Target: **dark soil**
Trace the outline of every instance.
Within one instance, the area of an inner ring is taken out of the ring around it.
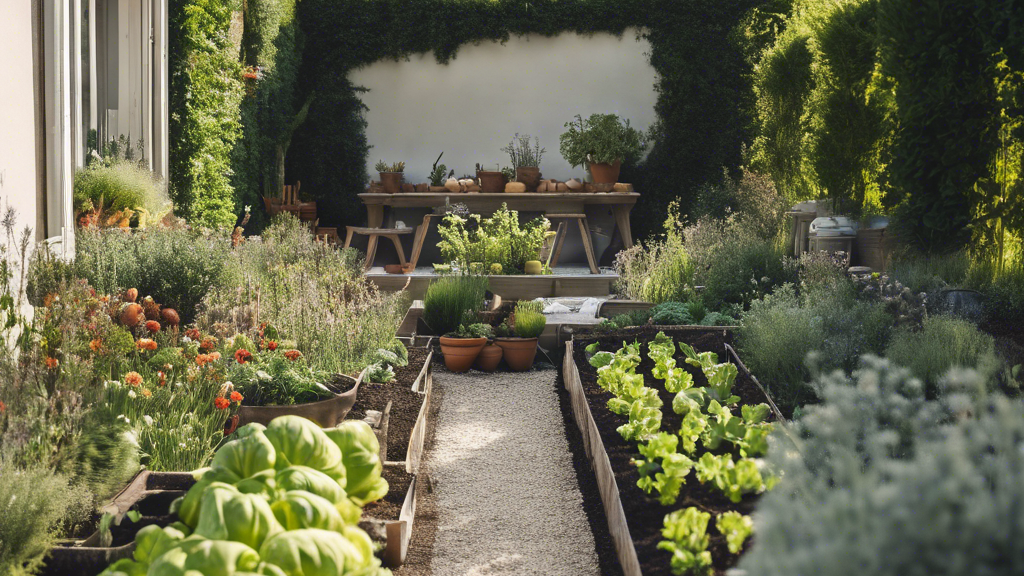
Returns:
[[[414,477],[403,469],[396,466],[388,466],[383,469],[382,475],[389,485],[389,489],[387,495],[379,501],[364,506],[364,516],[385,521],[398,521],[408,489]]]
[[[369,410],[384,411],[390,400],[391,404],[388,428],[387,457],[390,461],[405,460],[412,431],[419,414],[424,398],[422,394],[411,391],[411,386],[422,369],[428,353],[427,348],[409,348],[409,365],[396,370],[396,378],[388,384],[376,384],[365,382],[360,385],[356,403],[345,419],[363,419]]]
[[[626,518],[644,575],[670,575],[669,553],[657,549],[665,515],[672,511],[693,506],[712,514],[708,529],[712,557],[716,574],[722,575],[738,561],[739,555],[729,554],[724,537],[714,527],[714,516],[725,511],[733,510],[750,515],[759,496],[747,494],[739,504],[733,503],[714,487],[701,485],[691,472],[675,505],[664,506],[636,486],[639,475],[630,460],[638,454],[635,443],[624,441],[616,429],[629,420],[608,410],[605,403],[613,396],[596,385],[596,370],[587,362],[585,347],[595,341],[601,342],[601,350],[614,351],[621,347],[623,340],[647,342],[657,334],[658,330],[645,327],[577,339],[574,343],[574,357],[591,412],[599,430],[614,472]],[[677,342],[687,342],[696,350],[718,352],[720,361],[726,360],[724,345],[728,341],[721,331],[664,331]],[[766,402],[764,394],[752,380],[741,372],[732,391],[741,398],[741,404]],[[641,350],[642,360],[636,371],[645,375],[647,385],[657,390],[666,407],[670,407],[674,395],[666,392],[661,382],[649,376],[654,363],[646,356],[647,350],[645,345]],[[663,408],[662,430],[678,430],[682,419],[669,408]],[[694,376],[694,386],[704,386],[708,383],[700,370],[683,362],[681,353],[676,352],[677,366],[681,366]],[[595,482],[594,474],[577,473],[584,493],[597,488],[588,486]],[[575,458],[585,457],[581,445],[571,443]],[[567,430],[579,435],[575,422],[567,418]],[[746,548],[753,542],[749,539]]]

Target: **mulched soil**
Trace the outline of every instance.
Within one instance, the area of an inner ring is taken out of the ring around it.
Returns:
[[[408,473],[402,468],[394,466],[386,466],[381,475],[389,484],[388,494],[382,499],[364,507],[364,517],[370,517],[376,519],[390,521],[398,521],[408,489],[414,476]]]
[[[429,350],[424,347],[414,347],[409,349],[409,365],[396,370],[394,380],[387,384],[374,384],[366,382],[360,385],[356,403],[345,419],[363,419],[368,410],[384,411],[388,402],[392,402],[389,419],[388,430],[387,457],[389,461],[405,460],[412,431],[419,414],[424,398],[422,394],[412,391],[411,386],[422,369]]]
[[[715,574],[722,575],[737,563],[739,555],[729,554],[724,537],[714,527],[714,515],[731,510],[750,515],[759,496],[747,494],[739,504],[734,504],[712,485],[701,485],[690,473],[675,506],[662,506],[655,497],[648,495],[635,485],[640,476],[630,461],[637,453],[635,443],[624,441],[616,429],[629,420],[606,409],[606,403],[613,396],[596,385],[596,371],[587,361],[584,348],[595,340],[601,342],[601,350],[615,351],[625,341],[639,340],[645,342],[653,338],[659,330],[646,327],[625,330],[593,337],[577,338],[574,344],[574,356],[591,412],[599,430],[612,466],[629,528],[643,573],[648,576],[671,574],[668,553],[657,549],[665,515],[674,510],[694,506],[713,515],[708,529]],[[724,345],[729,337],[719,332],[666,331],[677,342],[688,342],[696,351],[718,351],[720,362],[725,360]],[[645,345],[641,351],[642,360],[636,371],[645,375],[646,384],[657,390],[664,404],[662,430],[678,430],[682,419],[669,408],[674,395],[665,391],[661,381],[653,379],[649,374],[654,364],[646,355]],[[765,402],[765,396],[750,378],[740,373],[732,392],[741,398],[741,404]],[[694,376],[694,386],[704,386],[708,383],[699,368],[683,363],[677,351],[677,363]],[[577,473],[585,499],[589,499],[588,492],[596,492],[594,474]],[[571,442],[575,458],[586,458],[581,444]],[[571,416],[566,416],[566,429],[579,435]],[[595,528],[595,538],[601,538],[599,530]],[[745,549],[751,545],[753,538],[747,540]],[[606,522],[602,514],[598,524]]]

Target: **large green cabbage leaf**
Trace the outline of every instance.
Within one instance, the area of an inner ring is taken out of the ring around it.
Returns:
[[[372,554],[367,558],[361,545],[354,544],[350,539],[336,532],[314,529],[304,529],[279,533],[266,541],[259,552],[264,561],[281,568],[287,576],[338,576],[347,575],[363,568],[376,568],[380,564]]]
[[[379,456],[379,443],[372,429],[366,422],[355,420],[345,420],[335,428],[323,431],[341,450],[348,479],[346,490],[349,497],[359,506],[378,500],[388,493],[388,484],[381,476],[383,465]]]
[[[342,488],[346,487],[346,469],[342,460],[342,451],[330,440],[319,426],[311,421],[298,416],[289,415],[276,418],[269,425],[264,433],[277,451],[276,467],[278,470],[294,465],[301,465],[316,469],[335,479]]]
[[[254,549],[258,549],[267,537],[282,529],[268,503],[264,498],[258,495],[242,494],[233,486],[221,483],[214,483],[208,486],[204,494],[195,534],[213,540],[228,540],[244,544]]]

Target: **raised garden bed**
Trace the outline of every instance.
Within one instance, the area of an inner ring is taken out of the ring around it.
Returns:
[[[403,463],[389,463],[385,465],[382,475],[389,483],[389,493],[380,501],[369,504],[365,507],[361,525],[374,538],[385,543],[380,555],[386,567],[396,568],[404,564],[408,553],[409,543],[412,538],[416,506],[416,476],[406,471]]]
[[[409,348],[409,365],[395,370],[395,379],[387,384],[363,383],[360,388],[356,403],[348,415],[348,419],[366,419],[370,416],[381,444],[382,455],[387,462],[403,462],[408,473],[417,473],[422,456],[432,397],[432,370],[431,363],[433,352],[429,346]],[[381,413],[379,417],[371,417],[373,412]]]
[[[337,378],[326,386],[331,390],[333,397],[323,400],[299,404],[266,406],[240,406],[237,415],[237,423],[233,426],[229,426],[228,433],[233,432],[235,428],[254,422],[265,425],[275,418],[287,415],[297,415],[313,421],[325,428],[334,427],[345,418],[355,403],[366,371],[364,370],[353,383],[349,383],[350,378],[346,376]]]
[[[584,348],[594,341],[599,341],[604,349],[618,348],[624,342],[638,340],[646,344],[661,329],[676,342],[686,342],[699,351],[718,352],[721,361],[731,361],[741,368],[732,393],[740,397],[740,404],[769,403],[775,419],[781,418],[759,384],[742,366],[728,342],[731,338],[729,332],[720,328],[695,328],[641,327],[574,339],[568,342],[563,362],[563,380],[569,393],[574,419],[581,433],[583,446],[595,475],[610,533],[622,571],[627,576],[671,574],[669,553],[658,549],[664,518],[669,512],[693,506],[713,514],[734,510],[744,514],[752,512],[758,496],[747,494],[735,505],[723,494],[710,485],[703,485],[689,477],[674,505],[665,506],[636,486],[640,475],[631,460],[638,455],[636,443],[624,440],[616,429],[628,419],[610,411],[606,402],[613,397],[596,383],[596,371],[588,362]],[[729,554],[724,537],[710,531],[711,539],[708,549],[712,555],[715,573],[722,575],[736,563],[738,555]],[[636,373],[644,374],[647,385],[657,390],[664,403],[670,407],[674,395],[667,392],[661,382],[650,375],[653,364],[644,351]],[[663,410],[662,430],[679,430],[682,418],[670,410]],[[700,369],[680,362],[694,378],[696,387],[707,382]]]
[[[95,576],[116,560],[131,557],[135,547],[134,538],[139,530],[150,525],[167,526],[176,520],[175,516],[167,514],[172,501],[186,492],[196,482],[190,473],[174,472],[163,473],[142,470],[99,512],[112,514],[114,519],[110,529],[111,542],[103,547],[101,534],[98,529],[85,539],[61,541],[51,550],[40,576]],[[143,516],[133,523],[126,515],[129,511],[135,511]]]

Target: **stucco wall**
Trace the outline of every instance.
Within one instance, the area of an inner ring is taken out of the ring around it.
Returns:
[[[3,80],[3,87],[0,91],[0,178],[2,182],[0,197],[5,212],[7,206],[13,206],[17,211],[19,231],[27,225],[39,232],[37,218],[37,159],[35,85],[33,73],[33,2],[26,0],[4,2],[3,16],[0,21],[0,76]]]
[[[538,136],[546,151],[540,164],[543,176],[562,180],[585,175],[582,167],[573,168],[559,155],[559,136],[576,114],[613,113],[630,120],[632,126],[645,130],[655,121],[655,72],[647,60],[650,43],[637,39],[636,30],[627,30],[620,38],[607,33],[586,36],[569,33],[550,38],[537,35],[513,37],[505,44],[490,42],[462,47],[454,60],[447,65],[438,64],[432,54],[413,55],[408,61],[381,61],[349,73],[354,84],[370,89],[359,96],[366,105],[367,135],[372,147],[366,170],[375,177],[374,163],[378,160],[406,162],[406,182],[426,182],[431,166],[441,151],[445,151],[441,161],[458,176],[474,173],[475,163],[509,165],[509,156],[501,151],[516,132]],[[607,247],[615,224],[608,209],[588,211],[598,259]],[[561,263],[581,263],[586,260],[574,226],[562,253]],[[438,260],[436,231],[427,236],[421,265]],[[412,226],[419,223],[424,211],[399,210],[392,216]],[[390,246],[381,244],[377,264],[396,259]]]
[[[464,46],[447,66],[438,64],[432,54],[413,55],[408,61],[381,61],[350,73],[351,81],[370,90],[360,96],[367,106],[368,138],[372,147],[367,169],[372,175],[375,161],[406,161],[406,182],[425,182],[433,161],[443,149],[443,162],[458,175],[473,173],[475,163],[508,165],[509,157],[499,150],[518,132],[538,136],[546,150],[541,167],[545,176],[561,179],[584,175],[581,166],[573,170],[558,152],[558,138],[575,114],[614,113],[630,120],[633,126],[645,129],[655,120],[655,72],[646,59],[651,45],[636,38],[636,30],[628,30],[620,37],[609,34],[586,36],[569,33],[550,38],[534,35],[511,38],[505,45],[495,42]]]

